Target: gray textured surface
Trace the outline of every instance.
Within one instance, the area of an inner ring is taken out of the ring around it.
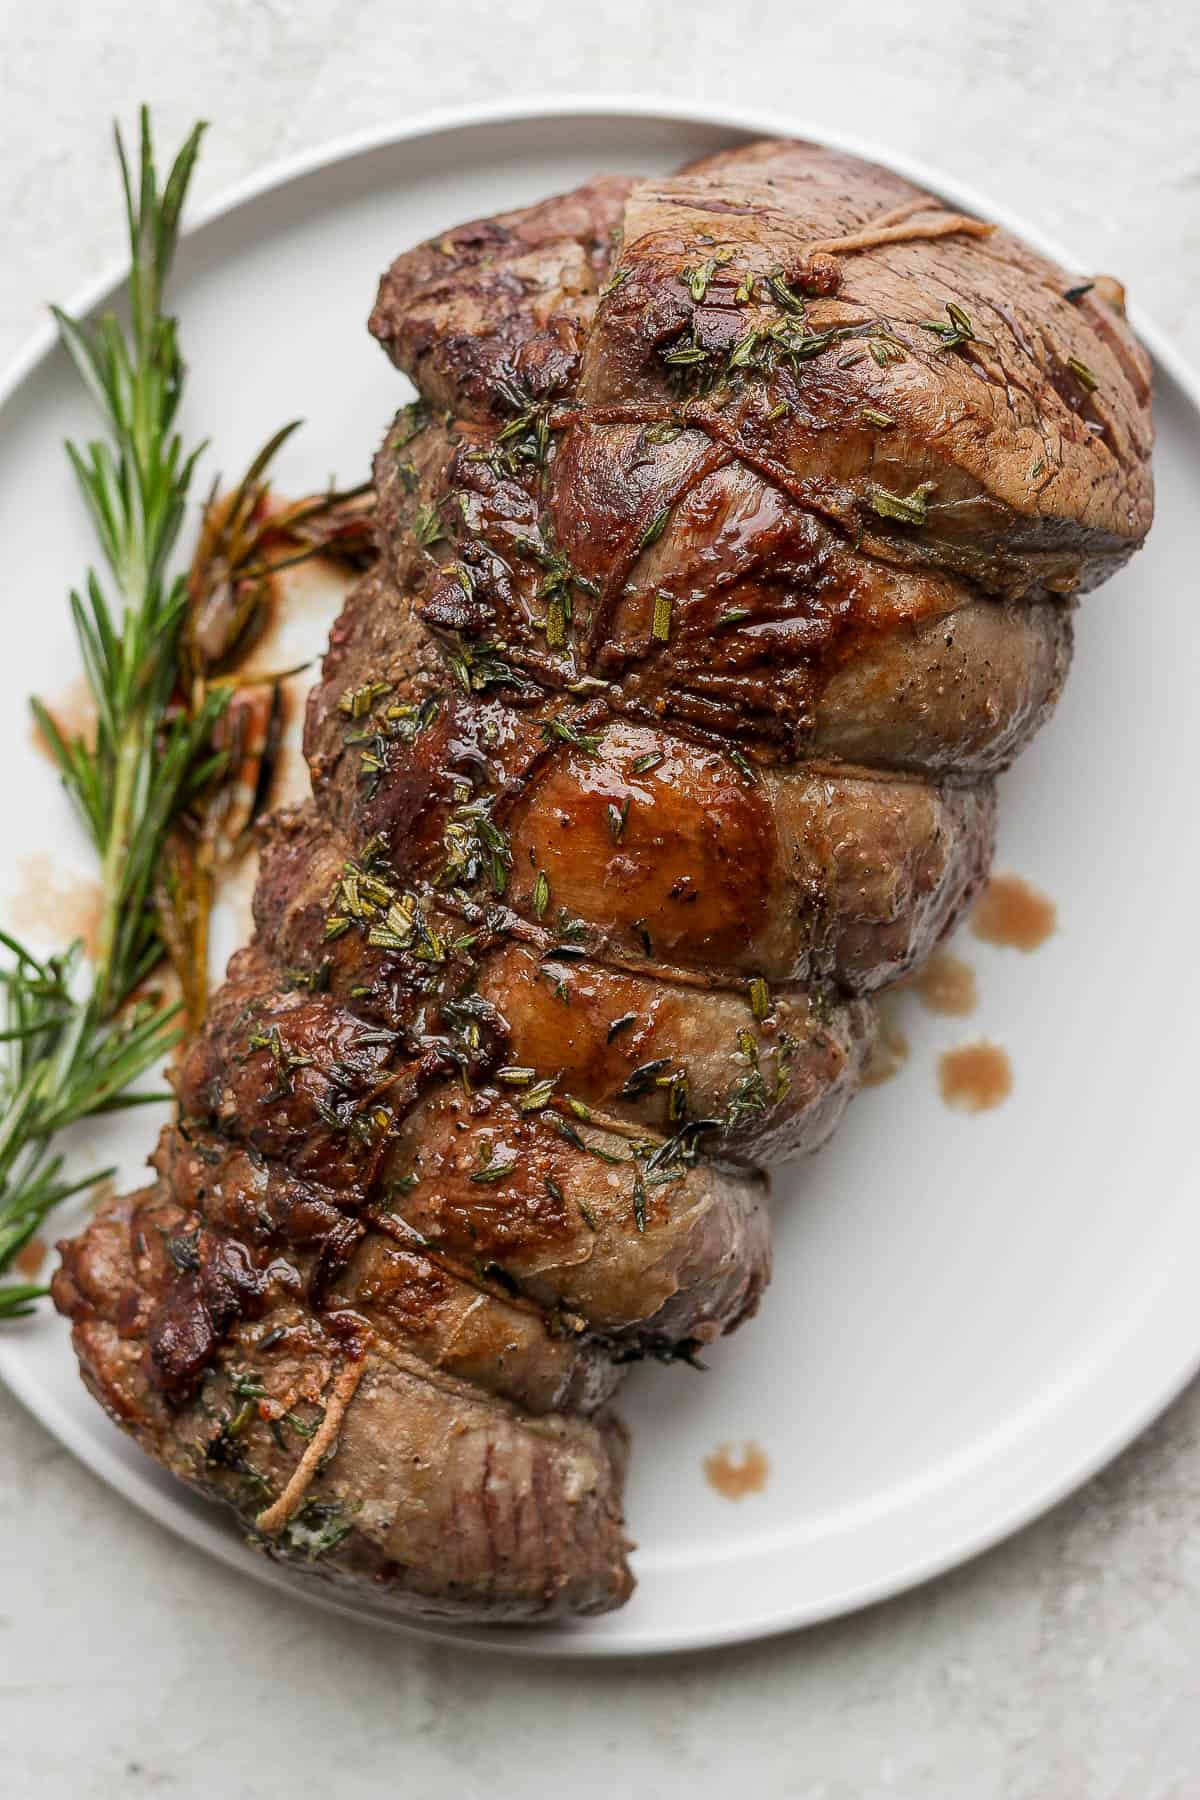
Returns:
[[[751,1649],[639,1667],[549,1668],[431,1650],[310,1612],[201,1559],[123,1506],[0,1394],[0,1786],[6,1796],[109,1800],[139,1795],[304,1796],[571,1796],[751,1793],[821,1800],[1194,1800],[1200,1787],[1200,1399],[1194,1391],[1111,1470],[1037,1526],[957,1575],[856,1619]],[[945,164],[1079,248],[1083,262],[1136,274],[1136,295],[1200,362],[1200,48],[1188,9],[1162,1],[976,5],[846,0],[820,18],[797,2],[662,9],[657,23],[629,0],[599,8],[453,0],[420,9],[381,0],[203,0],[151,10],[140,0],[0,2],[1,363],[40,320],[43,299],[66,296],[119,250],[106,132],[109,116],[150,97],[167,141],[200,112],[214,120],[197,186],[209,194],[282,153],[435,105],[551,89],[639,90],[760,105],[855,129]]]

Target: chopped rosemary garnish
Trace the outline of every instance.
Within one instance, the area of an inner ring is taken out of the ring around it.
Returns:
[[[1087,364],[1077,357],[1073,356],[1067,359],[1067,366],[1080,384],[1089,394],[1095,392],[1099,385],[1098,378]]]
[[[278,1541],[287,1551],[312,1562],[338,1545],[353,1529],[351,1522],[345,1518],[340,1502],[309,1499],[281,1531]]]
[[[672,598],[668,593],[660,592],[655,596],[651,630],[651,634],[654,639],[664,643],[669,641],[671,630],[672,608]]]
[[[870,337],[867,347],[872,358],[880,368],[886,368],[891,364],[905,361],[906,355],[904,347],[888,333],[880,331]]]
[[[679,279],[687,286],[693,302],[699,305],[705,300],[708,286],[718,265],[716,257],[707,259],[696,268],[684,268],[680,273]]]
[[[803,299],[792,291],[784,281],[782,269],[777,269],[763,278],[765,284],[771,295],[784,310],[801,318],[806,314],[806,308]]]
[[[691,369],[704,365],[708,359],[708,352],[691,337],[678,340],[662,353],[662,360],[669,369]]]
[[[343,692],[338,703],[339,711],[353,720],[359,720],[369,713],[377,700],[392,691],[392,684],[388,682],[371,682]]]
[[[473,1183],[482,1184],[497,1183],[512,1174],[518,1166],[516,1156],[505,1160],[489,1160],[472,1172],[469,1178]]]
[[[891,416],[872,408],[864,408],[860,416],[863,422],[880,429],[888,429],[894,426],[895,421]]]
[[[646,1211],[646,1192],[641,1170],[635,1166],[633,1178],[633,1210],[636,1230],[640,1233],[645,1233],[647,1220]]]
[[[597,735],[581,733],[575,725],[561,717],[557,716],[543,722],[541,726],[541,734],[546,743],[553,743],[556,739],[565,742],[589,756],[596,754],[600,740]]]
[[[413,522],[413,534],[419,546],[427,549],[447,536],[434,506],[425,502],[416,511]]]
[[[661,752],[647,752],[636,757],[630,766],[633,774],[638,775],[650,772],[659,767],[665,760],[665,754]]]
[[[940,349],[948,351],[960,348],[963,344],[977,340],[972,322],[967,314],[954,303],[948,303],[945,308],[949,322],[934,320],[921,322],[921,328],[940,338]]]
[[[878,486],[873,488],[869,497],[872,510],[879,516],[919,526],[925,526],[928,517],[927,498],[935,489],[935,483],[928,481],[920,484],[907,496],[900,496]]]
[[[614,843],[618,844],[622,841],[631,805],[631,796],[626,795],[620,807],[610,801],[607,806],[607,820],[610,834]]]
[[[522,1094],[517,1103],[519,1110],[523,1113],[542,1109],[549,1103],[554,1094],[556,1078],[550,1077],[530,1086],[526,1092]]]
[[[462,689],[469,694],[481,692],[491,685],[510,685],[527,692],[533,686],[522,676],[516,673],[504,659],[497,644],[487,641],[468,644],[459,633],[443,636],[442,641],[451,668]]]
[[[643,533],[639,541],[639,549],[644,550],[654,544],[662,535],[667,523],[670,513],[670,505],[666,505],[659,511]]]
[[[619,267],[599,289],[597,299],[601,303],[629,277],[631,270],[627,267]]]

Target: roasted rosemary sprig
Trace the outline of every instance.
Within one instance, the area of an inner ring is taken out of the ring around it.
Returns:
[[[61,339],[99,410],[106,435],[67,448],[108,568],[107,585],[93,569],[69,601],[98,721],[94,737],[64,734],[43,704],[33,701],[35,716],[101,861],[102,908],[90,988],[84,978],[80,945],[42,961],[14,939],[3,940],[14,961],[2,974],[5,1060],[0,1069],[0,1272],[5,1272],[54,1205],[101,1176],[69,1182],[53,1140],[63,1128],[85,1117],[149,1097],[123,1093],[175,1041],[174,1010],[133,998],[162,954],[152,887],[167,833],[187,798],[212,776],[212,734],[227,697],[216,690],[194,711],[174,704],[178,646],[187,600],[185,581],[169,572],[198,450],[185,451],[174,426],[184,375],[174,320],[163,312],[163,291],[203,127],[193,129],[159,188],[148,113],[141,109],[138,169],[132,170],[118,129],[116,137],[131,251],[128,327],[108,312],[91,328],[55,308]],[[0,1317],[25,1311],[40,1289],[21,1283],[0,1288]]]
[[[283,681],[297,670],[249,673],[245,662],[273,617],[279,598],[278,577],[282,571],[317,554],[357,566],[374,554],[369,522],[374,496],[369,484],[345,493],[331,489],[290,503],[276,502],[268,482],[271,461],[299,424],[296,420],[272,435],[232,492],[223,495],[218,481],[210,492],[186,584],[187,604],[177,647],[177,702],[192,719],[202,719],[214,689],[232,695],[217,724],[216,741],[224,759],[178,811],[163,846],[155,881],[158,930],[181,986],[188,1028],[197,1031],[205,1016],[208,996],[209,922],[217,877],[245,850],[255,823],[269,805],[283,723]]]

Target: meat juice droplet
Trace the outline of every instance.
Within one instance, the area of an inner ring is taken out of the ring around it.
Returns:
[[[1011,874],[992,877],[974,908],[971,919],[971,928],[975,936],[986,942],[1027,952],[1039,947],[1056,928],[1056,907],[1053,901],[1019,877]]]
[[[970,965],[949,951],[941,950],[934,952],[914,977],[911,984],[922,1004],[929,1011],[948,1016],[967,1016],[975,1010],[978,996],[974,971]]]
[[[984,1040],[945,1052],[939,1060],[939,1081],[941,1093],[946,1104],[958,1110],[975,1113],[997,1107],[1012,1091],[1012,1070],[1008,1055],[1002,1048]]]
[[[19,859],[20,888],[0,903],[5,922],[17,931],[57,940],[64,944],[81,939],[87,956],[95,957],[100,927],[103,897],[99,883],[87,878],[60,874],[49,856],[41,852]]]
[[[730,1444],[722,1444],[716,1452],[704,1460],[704,1472],[709,1485],[725,1499],[739,1500],[750,1494],[760,1492],[765,1488],[769,1472],[769,1462],[762,1448],[751,1440],[741,1445],[741,1457],[736,1456]]]
[[[40,1274],[47,1256],[47,1246],[39,1239],[35,1237],[25,1244],[19,1253],[14,1257],[12,1266],[16,1273],[30,1281],[35,1280]]]
[[[45,702],[46,710],[62,736],[69,741],[80,736],[89,747],[94,745],[97,719],[97,710],[87,678],[79,675],[57,698]],[[40,723],[35,720],[31,728],[31,739],[36,750],[57,768],[57,760]]]

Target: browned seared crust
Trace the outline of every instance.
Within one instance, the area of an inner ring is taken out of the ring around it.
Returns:
[[[761,143],[712,158],[666,181],[598,180],[568,196],[458,229],[401,257],[383,279],[370,327],[424,398],[399,416],[376,459],[378,557],[337,622],[306,720],[313,803],[273,822],[255,900],[256,928],[177,1073],[181,1118],[159,1143],[154,1186],[109,1204],[64,1256],[55,1284],[87,1381],[104,1406],[175,1473],[234,1505],[261,1547],[436,1615],[535,1618],[617,1606],[631,1589],[619,1503],[625,1440],[607,1408],[623,1363],[641,1354],[688,1358],[752,1312],[770,1270],[762,1167],[823,1143],[858,1085],[874,1032],[871,996],[925,958],[986,876],[994,823],[994,780],[1050,712],[1070,662],[1072,601],[1134,552],[1151,523],[1149,365],[1117,309],[1001,232],[949,211],[887,171],[803,143]]]

